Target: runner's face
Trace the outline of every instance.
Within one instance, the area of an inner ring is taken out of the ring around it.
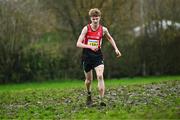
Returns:
[[[90,18],[92,23],[95,24],[99,24],[100,18],[100,16],[93,16],[91,17]]]

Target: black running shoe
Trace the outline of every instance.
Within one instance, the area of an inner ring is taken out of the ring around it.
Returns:
[[[100,106],[106,106],[106,104],[105,103],[101,101],[100,104]]]
[[[92,102],[91,94],[88,93],[86,103],[87,106],[89,106],[93,105],[93,100]]]

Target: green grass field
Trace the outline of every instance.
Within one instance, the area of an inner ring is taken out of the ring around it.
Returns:
[[[105,120],[120,119],[180,119],[180,76],[164,76],[160,77],[146,77],[126,78],[109,80],[105,80],[106,86],[106,91],[104,100],[107,104],[106,108],[99,105],[99,101],[97,87],[97,80],[93,81],[92,91],[93,95],[93,100],[96,106],[90,107],[86,107],[85,103],[86,99],[86,93],[84,83],[84,81],[76,80],[67,80],[59,81],[57,80],[39,83],[30,83],[16,84],[0,85],[0,119],[63,119],[67,120],[72,119],[84,119],[88,120],[101,119]]]

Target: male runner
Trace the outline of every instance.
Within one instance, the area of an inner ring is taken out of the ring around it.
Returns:
[[[86,105],[92,105],[91,92],[91,83],[93,79],[93,75],[92,70],[95,69],[97,77],[98,82],[98,86],[100,98],[100,105],[102,106],[106,106],[106,105],[103,100],[104,95],[105,91],[105,87],[103,75],[104,69],[103,56],[101,50],[102,36],[103,38],[104,34],[113,47],[118,58],[119,57],[122,55],[118,49],[114,40],[108,31],[108,29],[100,24],[101,14],[101,12],[98,8],[94,8],[89,10],[89,15],[91,22],[91,23],[87,25],[83,28],[81,33],[78,39],[77,43],[77,47],[82,48],[83,48],[82,58],[82,62],[85,75],[86,78],[85,83],[87,91],[87,98]]]

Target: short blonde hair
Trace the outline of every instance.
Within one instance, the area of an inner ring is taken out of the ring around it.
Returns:
[[[93,8],[89,10],[89,15],[90,17],[95,16],[101,16],[101,11],[97,8]]]

